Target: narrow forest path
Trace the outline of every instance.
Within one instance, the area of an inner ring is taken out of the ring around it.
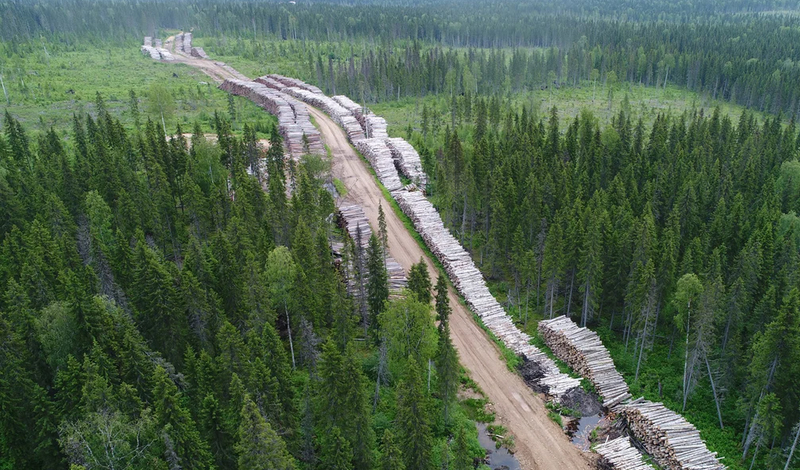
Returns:
[[[498,422],[507,428],[515,437],[516,456],[522,468],[528,470],[581,470],[591,468],[592,457],[571,443],[560,427],[548,417],[543,399],[532,392],[519,376],[509,371],[497,347],[487,335],[475,322],[466,306],[461,304],[455,291],[450,288],[450,301],[453,311],[450,322],[453,341],[459,353],[460,361],[494,406]],[[408,271],[413,264],[423,258],[434,283],[438,273],[434,265],[391,208],[366,164],[350,145],[343,130],[321,111],[308,105],[309,112],[314,118],[324,141],[331,151],[334,176],[342,181],[348,190],[346,201],[361,205],[372,226],[377,230],[379,205],[383,205],[386,218],[390,254]],[[197,67],[217,82],[233,77],[230,72],[213,61],[176,54],[176,62]]]

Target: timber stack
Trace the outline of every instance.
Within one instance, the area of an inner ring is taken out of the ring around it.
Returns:
[[[144,45],[141,48],[143,55],[148,56],[152,59],[155,60],[160,60],[161,56],[156,48],[150,46]]]
[[[188,55],[191,55],[192,47],[192,33],[184,33],[183,36],[183,48],[181,52],[182,52]]]
[[[220,85],[220,89],[235,95],[247,98],[278,118],[278,128],[284,139],[284,144],[291,155],[296,158],[306,153],[304,136],[308,143],[308,152],[323,155],[325,151],[319,132],[312,124],[307,109],[304,104],[282,93],[255,82],[240,80],[227,80]]]
[[[269,74],[264,77],[269,78],[281,83],[286,87],[300,88],[315,94],[324,95],[321,89],[315,86],[306,83],[300,80],[293,78],[287,77],[277,74]]]
[[[154,47],[159,48],[163,47],[162,40],[157,38],[155,39],[154,40]]]
[[[423,171],[420,157],[418,153],[411,144],[401,138],[388,138],[386,142],[399,169],[402,174],[413,182],[418,188],[425,188],[427,184],[427,176]]]
[[[555,362],[530,343],[530,337],[518,329],[502,307],[491,294],[482,275],[473,262],[469,254],[445,227],[437,211],[421,192],[410,189],[396,190],[393,195],[404,213],[409,217],[426,244],[441,263],[456,288],[473,311],[490,331],[508,347],[526,360],[536,362],[542,370],[543,376],[539,382],[556,401],[570,390],[580,387],[580,379],[576,379],[560,372]]]
[[[402,183],[397,172],[391,152],[387,146],[384,139],[374,138],[376,139],[364,139],[354,142],[357,148],[368,160],[378,177],[381,183],[390,191],[394,191],[402,188]]]
[[[719,460],[716,453],[708,450],[697,429],[682,416],[666,407],[661,403],[652,402],[641,398],[621,406],[621,412],[631,430],[637,439],[662,468],[670,470],[696,469],[721,470],[726,468]]]
[[[551,320],[544,320],[539,322],[538,329],[545,342],[557,357],[565,362],[576,372],[592,382],[603,401],[603,406],[612,409],[625,400],[631,397],[628,387],[623,377],[617,370],[609,353],[596,333],[586,328],[582,328],[565,316],[560,316]]]
[[[395,157],[387,144],[386,121],[362,108],[347,97],[338,96],[334,99],[328,98],[317,88],[297,80],[273,74],[261,78],[275,88],[279,83],[288,87],[281,90],[321,109],[347,131],[351,141],[369,162],[383,185],[391,192],[405,214],[409,216],[427,245],[442,264],[456,287],[473,311],[480,317],[487,328],[517,354],[529,361],[535,361],[544,373],[539,382],[557,402],[566,392],[580,386],[580,381],[560,372],[555,362],[530,343],[530,337],[519,330],[490,292],[481,273],[475,266],[469,254],[444,226],[440,216],[433,206],[413,184],[403,188],[394,163]],[[377,134],[381,137],[364,139],[354,138],[343,122],[343,116],[356,116],[366,134]],[[401,143],[402,139],[396,139],[391,143],[395,148],[409,150]],[[420,166],[416,171],[418,180],[427,180]],[[409,165],[413,166],[414,156],[407,152]]]
[[[210,58],[206,53],[202,47],[192,47],[190,52],[191,56],[196,57],[202,59],[209,60]]]
[[[152,37],[149,36],[145,36],[143,45],[148,47],[152,47],[153,43],[152,42]]]
[[[617,438],[595,446],[594,449],[600,456],[600,462],[599,467],[608,469],[619,470],[654,470],[654,467],[645,461],[640,451],[631,444],[631,439],[627,436],[622,436]]]
[[[173,50],[179,53],[183,53],[183,41],[184,35],[185,34],[181,33],[174,37],[174,48]]]
[[[157,47],[156,49],[160,56],[161,60],[169,61],[173,61],[176,59],[175,58],[168,50],[161,47]]]
[[[365,116],[365,122],[363,123],[367,136],[371,138],[380,138],[384,139],[388,138],[387,130],[388,126],[386,120],[379,116],[370,113]]]

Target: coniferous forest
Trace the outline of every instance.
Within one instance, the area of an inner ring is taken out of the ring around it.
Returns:
[[[730,469],[800,469],[800,53],[799,4],[784,0],[667,1],[663,0],[572,0],[559,3],[455,0],[283,2],[238,0],[0,0],[0,77],[3,89],[0,146],[0,469],[484,469],[474,422],[493,422],[493,411],[459,361],[451,335],[446,276],[430,277],[422,262],[408,273],[408,289],[390,296],[387,277],[364,277],[360,267],[385,275],[386,227],[379,228],[363,249],[349,240],[332,215],[344,184],[332,177],[330,157],[285,155],[275,120],[251,104],[217,90],[204,75],[139,57],[141,38],[194,30],[196,44],[253,77],[277,72],[313,83],[329,95],[345,94],[387,117],[390,135],[404,137],[417,149],[429,179],[425,192],[520,328],[535,337],[537,321],[563,315],[599,333],[634,395],[648,397],[687,417]],[[359,299],[347,285],[355,281],[364,287]]]

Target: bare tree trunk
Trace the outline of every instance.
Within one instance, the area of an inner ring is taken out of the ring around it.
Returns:
[[[687,304],[687,321],[686,342],[683,381],[683,406],[682,410],[685,410],[687,393],[688,385],[687,368],[688,364],[689,344],[689,330],[691,310],[691,300]]]
[[[637,365],[634,382],[638,381],[638,377],[640,369],[641,362],[644,351],[649,323],[650,307],[648,306],[646,310],[645,320],[645,324],[642,333],[640,348],[637,361]]]
[[[717,393],[710,366],[708,359],[707,354],[704,354],[705,358],[705,362],[707,366],[707,369],[710,381],[715,402],[719,420],[720,429],[724,429],[724,427],[721,415],[720,405]]]
[[[800,424],[799,422],[795,429],[795,434],[792,446],[790,450],[788,458],[784,468],[784,470],[788,470],[795,450],[798,442],[798,437],[800,437]]]
[[[286,301],[284,301],[286,318],[287,320],[287,328],[290,346],[290,350],[292,359],[293,370],[297,369],[296,368],[295,356],[293,348],[293,343],[289,316],[288,309],[286,306]]]

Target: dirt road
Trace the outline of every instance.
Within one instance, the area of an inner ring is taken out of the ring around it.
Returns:
[[[519,376],[510,372],[495,345],[473,320],[471,314],[459,301],[455,293],[451,289],[450,302],[452,307],[451,326],[454,343],[459,353],[461,363],[494,405],[498,422],[506,427],[515,437],[516,455],[524,470],[569,470],[590,468],[590,457],[571,444],[559,426],[549,419],[543,400],[529,389]],[[437,273],[432,261],[428,258],[391,208],[364,162],[349,145],[344,131],[322,112],[309,106],[310,113],[314,118],[325,142],[332,152],[334,176],[342,181],[348,189],[346,200],[362,206],[373,227],[378,228],[378,205],[383,205],[387,224],[390,253],[406,270],[421,259],[425,260],[434,283]],[[219,83],[225,78],[234,78],[229,71],[211,61],[198,59],[176,53],[176,61],[197,67]]]
[[[508,370],[496,346],[472,319],[471,314],[458,300],[451,288],[450,303],[453,308],[451,324],[454,344],[458,350],[462,364],[487,395],[494,405],[499,421],[511,431],[516,438],[516,454],[524,469],[549,469],[558,470],[590,468],[588,457],[575,446],[571,444],[558,425],[548,418],[543,400],[534,394],[519,377]],[[437,274],[434,266],[393,211],[362,159],[355,153],[347,141],[345,134],[329,117],[319,110],[309,107],[325,142],[332,151],[334,176],[342,180],[348,190],[346,200],[362,206],[373,227],[378,227],[378,207],[382,203],[386,217],[390,254],[407,270],[422,258],[427,264],[431,278],[435,281]]]

